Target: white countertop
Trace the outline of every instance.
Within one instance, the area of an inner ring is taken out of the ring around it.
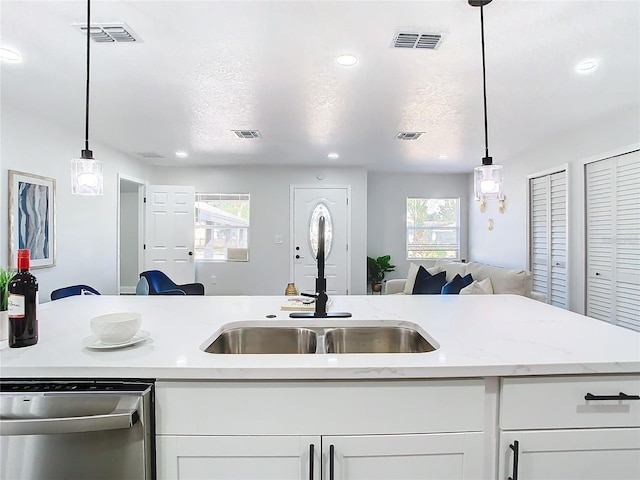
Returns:
[[[331,311],[348,311],[354,315],[351,319],[311,319],[321,325],[330,322],[361,322],[365,320],[409,321],[421,327],[438,347],[434,352],[414,354],[223,355],[206,353],[202,350],[226,323],[241,321],[273,322],[280,325],[298,322],[279,309],[286,297],[212,296],[76,296],[38,305],[40,342],[33,347],[10,349],[6,341],[0,343],[0,373],[2,377],[69,377],[191,379],[378,379],[610,373],[640,373],[640,334],[520,296],[508,295],[459,296],[455,295],[373,296],[334,296]],[[150,338],[135,345],[115,350],[94,350],[83,347],[82,340],[91,335],[89,320],[94,316],[119,311],[136,311],[142,313],[142,329],[150,332]]]

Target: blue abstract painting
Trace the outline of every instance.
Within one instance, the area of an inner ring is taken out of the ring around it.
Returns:
[[[31,260],[46,259],[49,255],[49,240],[50,236],[49,227],[49,187],[44,185],[40,185],[24,182],[18,182],[18,249],[30,249],[30,256]]]
[[[9,232],[10,264],[14,269],[17,265],[17,253],[19,249],[30,249],[31,268],[55,267],[55,179],[17,171],[9,170]]]

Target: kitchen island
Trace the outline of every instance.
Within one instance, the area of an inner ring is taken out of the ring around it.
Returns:
[[[285,297],[195,297],[79,296],[39,305],[40,340],[33,348],[9,349],[4,341],[0,349],[2,378],[156,378],[158,478],[317,478],[354,479],[448,478],[501,479],[513,474],[518,457],[521,478],[640,479],[640,390],[640,334],[515,295],[447,296],[334,296],[332,310],[352,312],[353,318],[338,321],[345,324],[363,322],[411,322],[423,331],[436,350],[427,353],[376,354],[236,355],[212,354],[203,351],[228,323],[241,322],[280,325],[297,324],[280,307]],[[142,328],[150,333],[149,338],[131,347],[114,350],[85,349],[90,317],[118,311],[136,311],[142,313]],[[320,325],[330,320],[314,319]]]

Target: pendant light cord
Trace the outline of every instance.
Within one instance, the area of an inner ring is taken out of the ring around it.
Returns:
[[[483,6],[480,4],[481,28],[482,61],[483,87],[484,113],[485,146],[485,158],[483,158],[483,165],[492,165],[492,160],[489,155],[488,142],[488,133],[487,110],[486,80],[485,59],[485,50],[484,31],[483,10]]]
[[[87,38],[86,51],[87,49],[86,62],[86,82],[85,115],[85,150],[88,154],[88,157],[83,153],[83,158],[90,158],[92,158],[92,154],[89,148],[89,100],[90,78],[90,31],[91,27],[90,20],[91,9],[90,0],[87,0]]]

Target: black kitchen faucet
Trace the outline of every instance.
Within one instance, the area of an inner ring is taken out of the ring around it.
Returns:
[[[315,298],[315,312],[293,312],[288,315],[292,318],[344,318],[353,316],[348,312],[327,312],[327,308],[328,296],[326,292],[325,263],[325,220],[324,216],[319,216],[317,263],[318,274],[315,283],[315,294],[311,294],[302,292],[301,295]]]

